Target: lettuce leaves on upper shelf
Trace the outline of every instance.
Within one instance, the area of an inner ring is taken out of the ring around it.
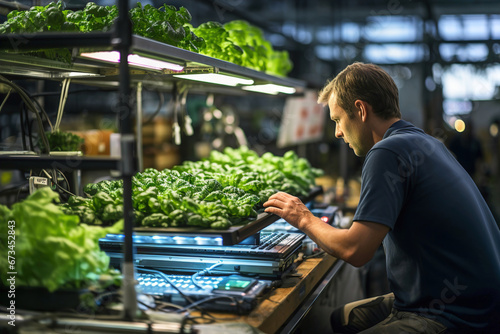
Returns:
[[[190,29],[197,35],[205,40],[205,45],[199,52],[211,57],[227,61],[243,66],[274,75],[285,76],[291,71],[293,66],[287,51],[282,51],[274,50],[270,42],[266,40],[262,31],[256,27],[243,20],[234,20],[223,25],[218,22],[210,21],[202,24],[195,28],[190,25]]]
[[[262,30],[242,20],[235,20],[223,24],[211,21],[203,23],[196,27],[191,24],[192,17],[189,11],[183,6],[178,9],[174,6],[165,4],[157,8],[149,4],[143,6],[139,1],[136,6],[129,10],[133,34],[148,38],[187,50],[234,63],[273,75],[286,76],[291,70],[293,66],[287,51],[274,50],[270,42],[265,39]],[[116,5],[108,6],[100,6],[93,2],[88,2],[83,9],[75,11],[65,9],[65,3],[60,0],[44,6],[34,6],[25,11],[12,10],[7,16],[7,20],[0,25],[0,34],[11,33],[34,33],[51,31],[72,32],[84,32],[109,31],[118,16],[118,10]],[[38,56],[42,55],[46,58],[71,63],[71,52],[67,49],[58,48],[56,49],[44,49],[30,52]]]
[[[178,9],[174,6],[165,4],[158,8],[148,4],[143,7],[141,3],[137,3],[135,8],[130,9],[130,16],[132,23],[132,27],[133,33],[142,36],[195,52],[198,52],[200,48],[204,46],[204,40],[193,33],[187,25],[191,22],[192,17],[188,10],[183,6]]]
[[[244,65],[267,73],[281,76],[285,76],[292,70],[293,65],[286,50],[282,51],[274,50],[270,42],[265,39],[262,30],[243,20],[236,20],[223,24],[229,35],[229,40],[243,49],[244,53],[242,57]]]

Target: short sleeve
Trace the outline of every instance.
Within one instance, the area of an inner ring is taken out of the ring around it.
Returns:
[[[361,185],[361,191],[360,200],[354,217],[354,221],[368,221],[383,224],[393,229],[403,206],[405,195],[405,191],[408,182],[404,172],[401,168],[401,158],[395,153],[387,149],[381,148],[370,150],[366,157],[363,167]]]

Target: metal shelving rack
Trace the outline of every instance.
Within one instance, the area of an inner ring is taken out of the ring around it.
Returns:
[[[127,63],[129,53],[135,53],[146,57],[182,64],[184,73],[220,73],[252,79],[255,84],[276,84],[295,88],[295,94],[300,94],[304,91],[305,83],[298,80],[273,76],[228,62],[202,55],[138,36],[132,35],[131,23],[127,14],[129,9],[127,1],[118,1],[119,16],[112,31],[103,33],[61,33],[15,34],[0,35],[0,73],[16,76],[58,80],[71,77],[73,82],[80,82],[88,85],[105,86],[119,86],[119,101],[118,105],[121,137],[121,158],[104,158],[0,155],[0,169],[9,169],[56,166],[68,169],[101,169],[120,170],[124,186],[124,263],[122,267],[123,273],[124,310],[123,315],[124,320],[134,320],[137,304],[135,292],[132,241],[133,225],[132,192],[132,177],[136,172],[137,160],[134,156],[136,138],[133,131],[133,125],[131,99],[131,85],[148,80],[148,84],[166,90],[174,89],[175,82],[186,81],[172,76],[180,72],[137,69]],[[42,48],[71,48],[73,52],[73,64],[68,64],[22,55],[24,52]],[[188,82],[190,91],[197,91],[206,93],[243,94],[256,94],[244,91],[239,87],[224,87],[208,83],[198,83]],[[120,52],[119,65],[84,59],[80,55],[81,50],[101,51],[106,49]]]
[[[137,302],[134,282],[132,238],[133,226],[132,195],[132,177],[135,171],[136,162],[134,157],[135,141],[132,123],[132,110],[130,100],[130,77],[127,59],[131,44],[131,23],[128,17],[129,10],[127,1],[118,1],[118,16],[114,31],[106,33],[93,33],[85,34],[71,33],[15,34],[0,35],[0,44],[4,50],[8,44],[10,50],[19,51],[41,48],[82,47],[111,47],[120,53],[119,74],[119,101],[118,105],[120,124],[122,158],[105,160],[83,157],[77,159],[82,163],[82,167],[106,168],[118,166],[123,180],[124,190],[124,231],[125,235],[123,273],[124,277],[123,284],[123,293],[124,301],[123,316],[124,320],[133,320],[136,316]],[[51,165],[67,162],[75,158],[70,158],[11,156],[0,156],[0,165],[2,169],[18,168],[23,165]]]
[[[255,94],[242,90],[242,86],[233,87],[197,82],[193,82],[174,77],[174,75],[191,74],[205,74],[209,73],[230,75],[253,80],[255,85],[272,84],[290,87],[295,89],[295,95],[303,94],[306,82],[290,78],[274,76],[229,62],[213,58],[139,36],[131,34],[129,52],[152,59],[170,62],[182,66],[184,70],[174,71],[163,69],[146,69],[130,65],[130,83],[145,82],[148,86],[168,90],[172,89],[174,82],[182,82],[188,84],[190,88],[202,92],[218,92],[226,94]],[[6,52],[0,48],[0,73],[19,76],[26,76],[57,80],[71,77],[74,82],[80,82],[87,85],[106,86],[117,85],[119,81],[119,67],[115,64],[87,58],[80,56],[84,52],[94,52],[115,50],[120,40],[107,33],[100,37],[82,39],[74,46],[69,45],[71,38],[76,39],[75,34],[60,34],[54,34],[54,38],[61,39],[60,48],[71,47],[73,54],[73,62],[69,64],[51,60],[38,58],[32,56]],[[0,42],[13,42],[16,50],[35,49],[45,43],[55,48],[54,42],[48,43],[48,37],[44,35],[39,43],[37,35],[12,35],[6,38],[0,35]],[[90,45],[92,40],[96,40],[96,45]]]

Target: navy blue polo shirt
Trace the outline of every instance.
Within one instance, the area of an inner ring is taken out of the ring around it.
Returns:
[[[390,286],[396,297],[394,306],[397,310],[415,312],[438,321],[450,328],[484,329],[499,317],[500,291],[500,232],[492,214],[472,179],[443,144],[410,123],[400,120],[392,125],[381,140],[368,152],[363,165],[360,201],[354,217],[354,221],[368,221],[386,225],[391,229],[383,241],[387,262],[387,270]]]

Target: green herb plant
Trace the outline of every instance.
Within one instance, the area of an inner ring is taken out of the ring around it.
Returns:
[[[298,157],[294,151],[289,151],[282,157],[267,153],[261,156],[246,147],[236,149],[226,148],[224,152],[212,151],[209,158],[201,161],[187,161],[171,169],[159,170],[149,168],[133,177],[132,196],[136,225],[147,227],[182,227],[191,226],[199,228],[227,229],[235,225],[245,224],[251,221],[263,210],[262,204],[275,192],[284,191],[297,196],[306,196],[315,184],[315,178],[323,173],[320,169],[313,168],[306,159]],[[63,205],[65,212],[76,214],[84,221],[94,220],[96,224],[110,224],[122,214],[123,196],[121,180],[107,181],[87,184],[83,190],[90,198],[77,197],[71,198]]]
[[[50,147],[50,151],[79,151],[80,147],[84,142],[83,138],[77,135],[70,132],[62,131],[57,131],[55,132],[46,132],[46,136],[48,140]],[[43,150],[43,142],[39,139],[39,145]]]

